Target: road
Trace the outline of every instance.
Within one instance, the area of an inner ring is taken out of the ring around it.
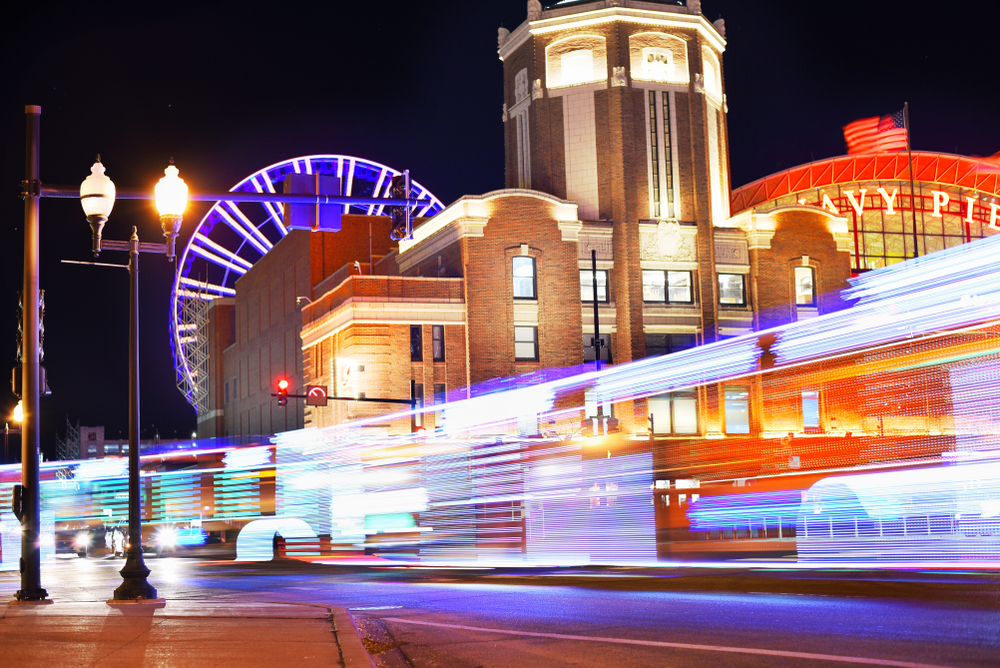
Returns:
[[[930,666],[1000,666],[1000,573],[756,571],[735,569],[551,569],[544,571],[336,567],[296,563],[240,564],[165,557],[149,560],[152,582],[166,599],[210,599],[222,601],[306,602],[348,607],[380,666],[452,667],[607,666],[836,666],[857,665]],[[64,559],[43,568],[43,583],[55,600],[105,600],[119,581],[120,559]],[[0,597],[9,599],[18,587],[17,573],[0,573]]]

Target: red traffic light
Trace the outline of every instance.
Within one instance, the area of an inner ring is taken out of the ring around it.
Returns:
[[[277,385],[279,392],[286,392],[289,386],[289,381],[286,379],[281,379],[277,381]]]

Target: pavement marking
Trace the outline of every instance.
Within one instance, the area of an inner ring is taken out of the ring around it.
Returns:
[[[397,617],[382,617],[384,621],[457,629],[479,632],[581,641],[604,642],[620,644],[695,650],[784,657],[815,660],[832,661],[869,665],[888,666],[899,668],[949,668],[940,665],[881,659],[764,649],[639,640],[594,636],[586,636],[497,629],[454,624],[429,622]]]
[[[366,611],[375,610],[398,609],[404,606],[385,605],[387,606],[379,606],[357,607],[348,608],[349,611]]]

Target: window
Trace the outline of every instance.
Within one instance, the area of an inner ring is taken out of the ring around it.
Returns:
[[[230,384],[228,380],[225,383],[225,402],[223,403],[228,404],[230,401]]]
[[[749,392],[747,388],[727,386],[724,390],[726,434],[750,434],[749,409]]]
[[[112,452],[117,453],[119,450],[119,446],[116,444],[106,444],[105,447],[105,453],[110,453]]]
[[[526,327],[516,326],[514,329],[515,353],[515,360],[520,361],[538,361],[537,327]]]
[[[432,353],[434,362],[445,362],[444,337],[444,325],[432,325]]]
[[[434,397],[434,406],[443,406],[446,402],[446,385],[442,383],[436,383],[433,385]]]
[[[421,382],[412,384],[413,394],[411,398],[415,399],[414,409],[419,410],[424,407],[424,386]],[[418,412],[413,414],[411,421],[411,430],[415,430],[416,428],[423,427],[423,412]]]
[[[582,49],[561,54],[561,85],[567,86],[586,82],[594,80],[594,55],[592,50]]]
[[[744,278],[743,274],[718,274],[719,288],[719,300],[721,305],[727,305],[746,306],[746,298]]]
[[[806,431],[818,431],[820,427],[819,391],[801,391],[802,405],[803,429]]]
[[[419,362],[423,361],[422,341],[422,326],[418,325],[410,325],[410,348],[411,362]]]
[[[679,352],[697,346],[696,334],[646,334],[646,356],[651,357]]]
[[[677,215],[674,204],[674,171],[671,129],[670,93],[650,90],[648,95],[649,155],[650,194],[651,214],[654,218],[673,218]],[[668,62],[663,58],[670,53],[665,51],[658,56],[650,54],[650,59],[644,63],[661,69]]]
[[[689,304],[693,303],[692,276],[691,271],[673,271],[643,270],[643,301],[652,302],[680,303]]]
[[[698,424],[697,401],[696,392],[678,392],[648,398],[648,412],[651,422],[650,426],[654,434],[695,434],[699,433]]]
[[[594,299],[593,294],[593,284],[594,272],[591,270],[580,270],[581,301],[585,302],[592,303]],[[608,278],[608,273],[605,269],[596,271],[597,283],[597,301],[606,303],[609,301],[607,288]]]
[[[794,268],[794,274],[796,305],[801,306],[816,306],[816,301],[814,275],[814,268],[806,266],[798,266]]]
[[[534,258],[523,256],[517,256],[513,258],[513,295],[515,299],[536,299],[535,262]]]
[[[593,334],[585,334],[583,338],[584,358],[584,362],[595,362],[595,357],[594,338]],[[610,334],[600,334],[601,344],[601,360],[610,364],[613,363],[611,348]]]

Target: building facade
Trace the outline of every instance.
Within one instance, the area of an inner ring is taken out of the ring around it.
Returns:
[[[732,192],[729,181],[724,74],[725,26],[705,19],[697,2],[559,2],[546,6],[531,0],[524,24],[498,33],[498,52],[503,65],[506,188],[462,198],[416,225],[412,239],[392,245],[384,216],[346,217],[343,230],[335,234],[291,233],[238,280],[234,297],[214,300],[210,310],[212,408],[200,417],[200,436],[248,435],[363,420],[374,429],[398,432],[440,425],[438,412],[382,421],[400,407],[374,399],[409,400],[428,408],[503,386],[533,383],[539,374],[601,360],[613,364],[674,352],[845,308],[840,293],[853,273],[912,257],[915,212],[920,255],[989,234],[999,222],[997,175],[984,160],[915,153],[913,208],[905,154],[880,154],[833,159],[795,168]],[[614,407],[624,431],[668,433],[695,423],[701,432],[713,424],[723,399],[699,402],[696,417],[673,415],[685,402],[656,397]],[[290,379],[294,395],[308,385],[324,385],[335,399],[325,407],[307,407],[298,399],[281,408],[272,395],[278,376]]]

